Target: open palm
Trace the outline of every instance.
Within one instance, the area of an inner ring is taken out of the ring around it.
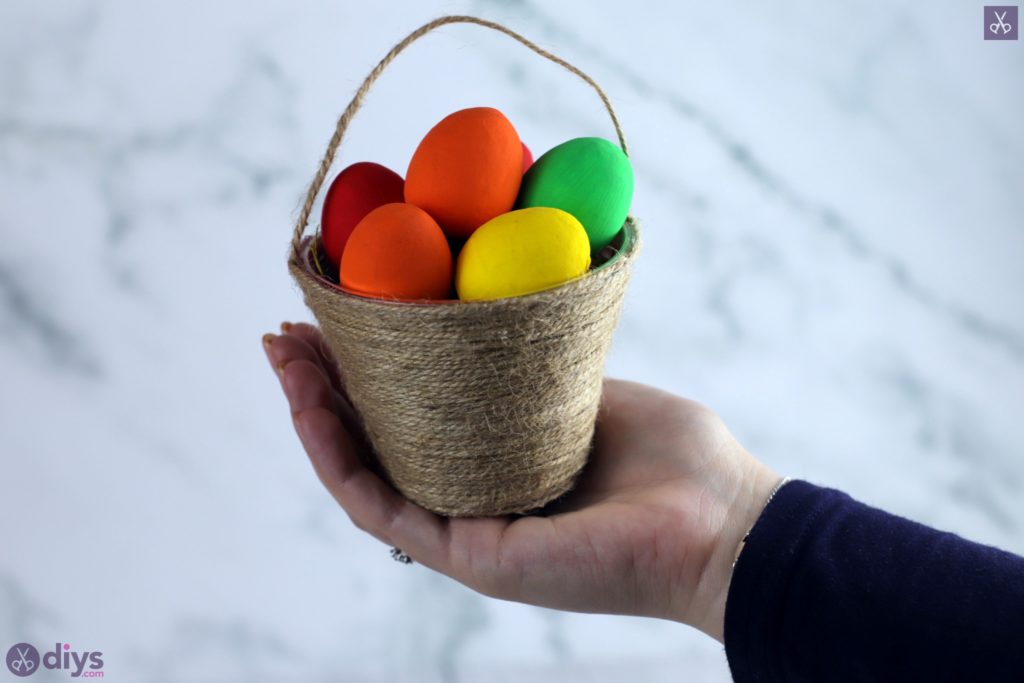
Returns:
[[[265,335],[264,345],[290,404],[294,425],[320,479],[357,526],[387,544],[397,546],[415,560],[488,596],[565,610],[650,616],[687,622],[720,639],[729,570],[736,542],[758,513],[755,501],[763,499],[777,477],[745,452],[713,412],[698,404],[641,384],[605,379],[593,450],[575,489],[536,514],[470,518],[445,518],[411,503],[372,470],[357,416],[344,392],[334,360],[318,329],[307,324],[283,325],[283,335]]]

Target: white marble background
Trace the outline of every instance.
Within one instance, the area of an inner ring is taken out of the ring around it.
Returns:
[[[383,546],[356,530],[321,489],[297,443],[259,338],[283,319],[311,319],[284,266],[291,220],[338,115],[366,71],[405,33],[440,13],[469,12],[504,22],[591,72],[614,98],[631,143],[645,243],[607,369],[610,374],[655,384],[713,405],[754,453],[782,472],[841,488],[873,504],[1019,553],[1024,552],[1024,224],[1021,201],[1024,191],[1024,44],[983,42],[981,3],[657,2],[401,2],[130,2],[4,0],[0,8],[0,443],[0,649],[20,641],[105,651],[107,681],[620,681],[726,681],[729,675],[721,647],[683,626],[662,621],[561,613],[483,598],[421,567],[394,564]],[[596,98],[566,74],[503,37],[475,27],[448,27],[417,45],[383,77],[352,129],[340,163],[373,158],[402,172],[419,137],[440,117],[465,105],[503,108],[536,153],[573,136],[613,134]]]

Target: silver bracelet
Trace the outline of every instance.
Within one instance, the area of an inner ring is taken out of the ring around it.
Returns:
[[[788,476],[782,479],[772,490],[764,504],[758,516],[758,520],[761,515],[781,488],[792,479]],[[748,530],[747,530],[737,547],[736,553],[731,568],[735,568],[742,551],[757,520]]]

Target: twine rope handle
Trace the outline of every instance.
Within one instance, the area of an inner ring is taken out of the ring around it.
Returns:
[[[606,94],[594,80],[576,67],[501,24],[471,16],[461,15],[451,15],[438,18],[418,28],[393,47],[365,79],[340,117],[320,165],[308,190],[298,219],[295,226],[292,240],[293,256],[297,263],[301,260],[299,250],[301,239],[306,227],[317,196],[333,162],[337,150],[350,123],[362,105],[368,91],[391,62],[412,43],[424,35],[441,26],[457,23],[469,23],[492,29],[509,36],[541,56],[561,66],[584,81],[594,89],[600,98],[612,121],[621,148],[628,157],[628,149],[619,120]]]

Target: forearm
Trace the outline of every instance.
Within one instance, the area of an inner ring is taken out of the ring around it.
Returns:
[[[1019,680],[1024,673],[1024,649],[1014,644],[1024,633],[1024,559],[998,549],[973,543],[858,503],[842,493],[796,480],[786,485],[758,519],[733,572],[725,615],[725,645],[736,681],[899,680]]]

